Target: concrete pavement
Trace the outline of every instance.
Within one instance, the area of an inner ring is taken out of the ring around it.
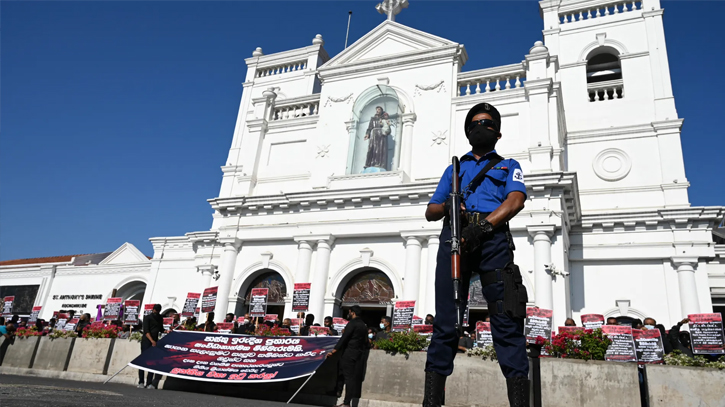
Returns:
[[[146,406],[203,407],[209,406],[222,407],[230,406],[241,407],[268,407],[301,406],[296,404],[285,405],[284,403],[177,391],[141,389],[128,385],[109,383],[105,385],[101,383],[82,382],[58,379],[22,376],[0,375],[0,407],[33,407],[45,405],[57,407],[74,406],[81,407],[102,406],[115,407]]]

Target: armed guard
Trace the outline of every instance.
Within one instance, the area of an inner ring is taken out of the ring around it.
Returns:
[[[494,149],[501,136],[501,116],[495,107],[485,102],[473,107],[468,113],[464,123],[465,133],[473,149],[460,159],[459,179],[461,204],[459,208],[451,208],[453,166],[449,166],[444,173],[428,205],[425,215],[428,221],[436,221],[445,218],[438,251],[435,284],[436,311],[433,334],[427,355],[424,406],[437,407],[442,405],[446,377],[452,374],[459,336],[457,321],[461,320],[464,311],[472,272],[479,273],[483,288],[483,294],[488,304],[494,346],[502,372],[506,378],[509,402],[512,407],[529,406],[528,358],[526,352],[526,341],[523,331],[527,296],[518,267],[513,262],[514,246],[508,223],[524,206],[526,191],[522,169],[517,161],[499,156]],[[458,216],[461,224],[461,260],[459,293],[454,296],[454,284],[451,274],[451,216]],[[457,304],[455,297],[459,297],[461,302]]]

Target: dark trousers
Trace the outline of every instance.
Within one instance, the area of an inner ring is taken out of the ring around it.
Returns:
[[[453,361],[457,352],[459,337],[455,327],[457,321],[451,273],[450,239],[452,231],[445,225],[440,236],[440,243],[437,259],[435,287],[436,314],[433,326],[433,334],[427,355],[426,370],[449,376],[453,370]],[[521,376],[528,377],[529,366],[526,351],[526,341],[523,331],[524,319],[511,319],[503,313],[490,314],[493,343],[502,372],[508,378]],[[513,259],[513,252],[510,250],[506,233],[499,231],[489,240],[482,244],[479,252],[462,255],[461,305],[460,309],[461,315],[465,311],[472,272],[481,274],[501,269]],[[504,287],[502,282],[483,286],[483,295],[489,304],[503,300]]]
[[[363,371],[365,363],[364,356],[365,356],[364,352],[358,350],[346,349],[340,361],[340,369],[344,377],[345,389],[345,396],[343,404],[350,405],[353,398],[360,398],[363,378]]]
[[[155,374],[150,371],[147,373],[145,385],[153,385],[154,387],[158,387],[159,382],[163,376],[159,374]],[[141,350],[142,354],[146,349],[153,347],[149,341],[143,340],[141,343]],[[144,385],[144,373],[143,369],[138,371],[139,377],[139,383]]]

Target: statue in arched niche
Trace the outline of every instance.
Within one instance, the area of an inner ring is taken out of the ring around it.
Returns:
[[[370,118],[369,124],[365,135],[364,140],[369,140],[365,168],[375,167],[380,168],[384,168],[388,167],[388,137],[391,133],[391,123],[389,115],[381,106],[376,106],[376,114]]]

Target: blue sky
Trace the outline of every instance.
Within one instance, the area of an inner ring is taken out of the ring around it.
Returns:
[[[148,237],[181,235],[190,231],[209,230],[212,211],[205,199],[217,196],[223,165],[228,152],[245,74],[244,60],[259,45],[267,54],[308,45],[316,34],[322,34],[331,56],[343,49],[348,10],[354,11],[350,34],[351,43],[379,24],[384,18],[374,10],[375,1],[215,2],[1,2],[0,75],[0,259],[5,259],[112,251],[128,240],[149,256],[153,253]],[[692,205],[725,205],[722,159],[725,146],[721,120],[724,109],[725,81],[720,80],[725,57],[716,40],[725,38],[725,2],[663,1],[671,73],[678,111],[685,120],[682,139]],[[396,21],[465,44],[470,57],[464,71],[518,62],[540,36],[542,25],[536,1],[439,2],[414,0]]]

